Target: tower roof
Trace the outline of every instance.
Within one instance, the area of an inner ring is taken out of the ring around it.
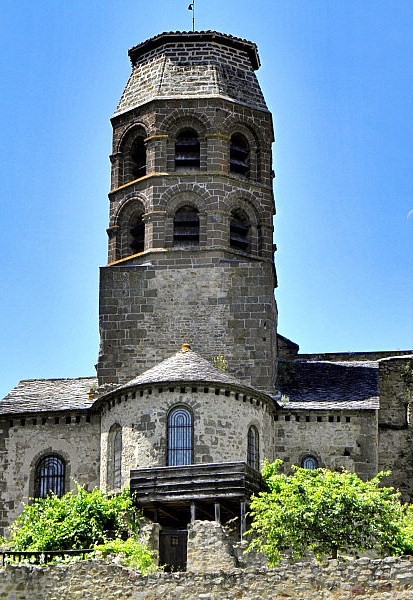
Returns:
[[[254,71],[258,69],[260,65],[257,46],[250,41],[214,31],[202,31],[200,32],[165,32],[147,40],[129,50],[129,54],[133,67],[133,71],[120,100],[115,116],[154,100],[214,98],[221,98],[243,104],[256,109],[268,110]]]
[[[133,65],[135,65],[138,59],[149,52],[167,43],[188,42],[213,42],[246,52],[250,59],[252,67],[256,71],[260,66],[260,61],[256,44],[245,39],[218,32],[213,30],[206,31],[186,32],[163,32],[131,48],[128,52],[130,58]]]

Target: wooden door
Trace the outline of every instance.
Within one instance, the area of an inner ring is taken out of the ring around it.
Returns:
[[[160,565],[165,565],[165,571],[186,571],[187,553],[187,530],[160,530],[159,549],[159,561]]]

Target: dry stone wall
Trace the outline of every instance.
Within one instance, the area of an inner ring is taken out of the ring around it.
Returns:
[[[378,561],[364,558],[344,563],[334,561],[324,564],[310,562],[286,563],[271,569],[221,570],[218,563],[214,573],[158,573],[146,576],[142,576],[133,571],[116,565],[87,561],[65,566],[6,566],[0,570],[0,597],[9,600],[74,600],[80,598],[92,600],[117,600],[121,599],[142,600],[268,600],[410,600],[413,596],[413,562],[411,558],[386,558]]]

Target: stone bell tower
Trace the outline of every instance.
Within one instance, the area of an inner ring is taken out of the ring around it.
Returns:
[[[163,33],[129,50],[132,72],[112,121],[113,129],[112,177],[110,194],[109,261],[101,270],[100,295],[100,326],[101,342],[98,369],[99,383],[115,382],[124,383],[172,354],[186,341],[207,360],[222,355],[227,359],[229,372],[244,382],[261,390],[273,390],[275,377],[277,313],[274,292],[276,278],[273,256],[273,216],[275,211],[272,187],[271,145],[273,141],[272,121],[255,74],[259,66],[257,46],[249,41],[212,31]]]

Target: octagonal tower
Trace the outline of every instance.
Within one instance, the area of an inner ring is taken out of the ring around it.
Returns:
[[[274,297],[276,282],[273,252],[273,217],[275,210],[272,186],[272,121],[255,74],[259,66],[257,47],[248,41],[212,31],[183,33],[163,33],[131,49],[132,72],[112,121],[113,129],[112,177],[110,194],[109,263],[101,269],[100,298],[100,324],[101,342],[98,369],[99,383],[124,383],[169,356],[181,342],[189,342],[193,348],[208,360],[222,354],[228,362],[228,370],[242,381],[260,390],[273,390],[275,377],[277,312]]]

